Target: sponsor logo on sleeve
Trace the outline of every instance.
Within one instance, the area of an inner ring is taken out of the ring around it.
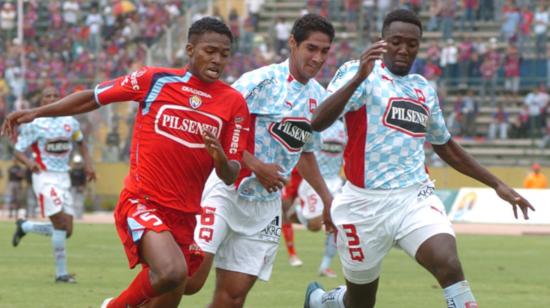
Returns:
[[[302,148],[312,137],[312,129],[309,120],[302,118],[284,118],[280,123],[271,123],[269,127],[269,131],[273,137],[289,151],[292,152],[299,152]]]
[[[133,90],[137,91],[141,90],[138,82],[138,78],[144,75],[147,70],[146,68],[142,68],[137,71],[133,72],[130,74],[125,76],[123,80],[120,85],[123,86],[127,85],[129,82]]]
[[[417,101],[406,98],[391,98],[388,104],[383,119],[383,124],[386,126],[414,137],[424,137],[426,133],[429,119],[429,109]]]

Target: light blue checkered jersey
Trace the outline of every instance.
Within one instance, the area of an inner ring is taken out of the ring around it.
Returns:
[[[38,118],[29,123],[21,125],[15,148],[17,151],[24,152],[31,146],[35,161],[48,171],[63,172],[68,172],[70,168],[69,164],[70,154],[73,148],[73,141],[82,141],[83,137],[79,123],[74,117],[66,116],[64,117],[58,117]]]
[[[320,150],[316,151],[316,158],[323,178],[333,178],[339,176],[343,161],[343,153],[346,142],[346,135],[344,125],[342,121],[338,120],[328,128],[321,132],[321,143]]]
[[[295,80],[289,73],[289,63],[287,59],[283,63],[269,65],[244,74],[232,85],[236,89],[245,97],[251,116],[251,133],[254,137],[253,155],[265,163],[275,163],[281,166],[283,176],[287,178],[298,161],[302,151],[313,152],[318,148],[320,141],[319,134],[312,131],[310,123],[313,111],[316,107],[326,96],[326,90],[316,81],[312,79],[305,85]],[[261,185],[253,173],[240,181],[238,189],[239,193],[242,197],[252,200],[272,200],[278,197],[279,192],[269,194]]]
[[[372,72],[358,88],[347,103],[344,113],[348,137],[344,170],[348,179],[357,186],[372,189],[388,189],[406,187],[426,181],[424,145],[425,141],[435,144],[445,144],[451,137],[445,123],[436,92],[423,77],[417,74],[410,74],[402,77],[392,74],[384,65],[381,60],[377,60]],[[335,92],[355,75],[359,66],[359,61],[350,61],[341,66],[328,86],[329,93]]]

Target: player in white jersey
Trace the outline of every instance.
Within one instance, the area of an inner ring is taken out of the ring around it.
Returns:
[[[342,121],[337,121],[321,133],[321,148],[315,153],[321,173],[333,197],[340,192],[343,184],[343,180],[340,175],[343,159],[343,152],[346,141],[344,125]],[[317,231],[321,230],[323,222],[322,214],[324,207],[320,197],[307,181],[302,181],[298,189],[298,195],[300,203],[296,208],[296,215],[299,221],[311,231]],[[327,233],[325,241],[323,258],[319,268],[319,273],[321,276],[336,277],[335,273],[330,267],[331,260],[336,254],[336,243],[334,233]]]
[[[51,236],[54,253],[56,272],[55,282],[70,283],[75,283],[76,279],[67,271],[66,244],[66,239],[71,236],[73,229],[73,220],[74,210],[70,190],[69,163],[73,142],[77,143],[80,153],[84,159],[86,173],[89,181],[95,179],[95,173],[92,167],[86,144],[83,139],[78,121],[72,117],[63,117],[40,118],[21,126],[15,149],[15,157],[33,171],[32,180],[34,192],[38,199],[42,217],[49,217],[50,221],[46,223],[20,219],[16,223],[16,230],[13,236],[12,245],[17,246],[23,236],[29,233],[34,233]],[[45,105],[55,102],[59,97],[58,91],[52,87],[46,87],[42,92],[41,105]],[[29,147],[33,150],[33,158],[27,157],[24,153]]]
[[[500,197],[510,203],[517,219],[517,208],[521,208],[524,218],[528,220],[528,209],[535,210],[529,202],[483,167],[452,139],[445,125],[436,92],[422,76],[408,73],[417,55],[422,34],[422,25],[417,15],[410,11],[400,9],[391,12],[385,18],[382,31],[382,39],[363,53],[360,60],[345,63],[335,75],[328,88],[332,93],[316,111],[312,123],[314,130],[323,130],[344,113],[348,136],[345,154],[344,170],[348,181],[332,204],[331,217],[338,231],[337,245],[347,285],[327,292],[315,282],[308,286],[304,307],[374,307],[382,260],[393,245],[399,246],[432,274],[443,288],[448,307],[459,308],[477,308],[477,303],[465,278],[457,253],[455,236],[440,200],[433,194],[434,188],[424,168],[424,141],[430,142],[438,155],[453,168],[493,188]]]
[[[248,293],[258,278],[265,281],[269,279],[278,247],[281,230],[281,206],[280,191],[291,171],[296,165],[301,174],[318,192],[325,204],[330,204],[332,198],[322,178],[313,153],[319,135],[312,132],[310,122],[314,110],[326,95],[325,89],[313,78],[321,68],[327,58],[334,35],[334,29],[330,23],[318,15],[308,14],[295,21],[289,41],[290,57],[285,62],[266,66],[244,74],[233,85],[246,99],[251,115],[251,128],[248,148],[243,157],[244,166],[235,185],[228,186],[212,176],[203,193],[202,207],[203,211],[195,233],[197,243],[205,253],[205,259],[198,272],[191,279],[186,292],[196,291],[204,281],[214,258],[216,263],[216,285],[211,307],[242,307]],[[195,281],[201,277],[198,288]]]

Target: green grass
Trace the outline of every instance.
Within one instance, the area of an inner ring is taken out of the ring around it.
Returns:
[[[71,272],[77,273],[78,285],[56,285],[53,281],[53,260],[49,239],[33,234],[26,236],[18,248],[13,248],[10,243],[14,223],[1,222],[0,227],[0,308],[17,307],[98,307],[104,298],[115,295],[127,286],[137,271],[128,270],[125,257],[113,225],[99,225],[77,224],[75,233],[68,243],[69,267]],[[509,237],[505,236],[459,236],[458,243],[462,263],[480,306],[484,308],[520,307],[525,308],[550,308],[550,238],[542,236]],[[293,268],[288,265],[286,251],[281,248],[270,283],[258,282],[250,293],[245,307],[302,307],[305,287],[311,280],[319,280],[326,288],[334,287],[343,282],[342,274],[336,279],[318,278],[316,272],[322,249],[322,235],[296,230],[296,244],[299,255],[305,263],[302,268]],[[394,249],[384,262],[377,307],[383,308],[404,307],[445,307],[441,291],[432,277],[402,252]],[[214,276],[212,274],[204,289],[197,295],[183,298],[181,307],[205,307],[212,293]],[[333,267],[340,273],[337,259]]]

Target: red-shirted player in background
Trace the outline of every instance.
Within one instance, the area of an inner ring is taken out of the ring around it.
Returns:
[[[140,305],[150,300],[149,305],[155,307],[177,307],[188,278],[200,264],[203,258],[194,251],[193,233],[196,224],[195,215],[200,212],[200,199],[206,179],[213,169],[222,180],[228,185],[234,182],[239,172],[242,152],[245,147],[249,128],[249,115],[246,103],[240,93],[219,80],[231,52],[232,34],[225,24],[213,18],[206,17],[194,23],[189,30],[186,52],[190,62],[186,68],[176,69],[145,67],[134,73],[98,84],[95,89],[74,93],[55,103],[46,106],[10,113],[2,127],[4,133],[12,135],[17,124],[29,122],[36,118],[84,113],[114,102],[135,101],[140,104],[134,128],[129,172],[115,212],[116,227],[125,249],[131,268],[141,262],[142,268],[128,288],[115,298],[105,300],[102,307],[132,307]]]
[[[287,184],[283,187],[281,200],[283,213],[282,217],[282,232],[289,258],[290,265],[295,267],[302,266],[303,263],[297,255],[294,246],[294,234],[292,222],[289,216],[292,212],[291,208],[294,204],[295,199],[298,197],[298,188],[302,180],[301,176],[296,168],[293,168],[290,178]]]

